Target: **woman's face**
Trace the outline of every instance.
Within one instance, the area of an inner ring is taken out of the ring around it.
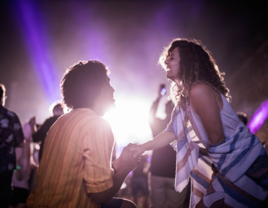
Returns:
[[[179,76],[178,75],[180,71],[180,57],[178,47],[176,48],[174,48],[173,51],[171,51],[170,55],[167,57],[165,61],[167,74],[166,75],[167,78],[173,80],[171,81],[179,80]]]

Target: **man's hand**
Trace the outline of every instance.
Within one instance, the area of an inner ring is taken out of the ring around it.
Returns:
[[[130,148],[135,146],[137,145],[131,144],[130,144],[124,148],[119,158],[118,158],[114,161],[113,161],[112,165],[115,170],[115,174],[113,176],[113,186],[107,190],[104,191],[99,193],[92,193],[88,194],[88,198],[89,197],[99,205],[101,205],[105,203],[115,196],[115,194],[119,191],[122,184],[129,173],[131,171],[141,162],[141,157],[139,157],[133,158],[133,154],[134,153],[130,152]]]
[[[134,159],[133,154],[131,151],[131,148],[134,148],[138,145],[132,144],[131,143],[125,147],[122,152],[120,157],[122,157],[122,160],[126,163],[127,163],[128,166],[131,167],[131,171],[132,170],[139,164],[140,164],[142,157],[141,159],[141,154],[136,156]]]
[[[135,169],[137,165],[141,163],[142,158],[141,155],[136,155],[138,156],[134,158],[133,156],[133,152],[132,152],[129,150],[133,147],[134,147],[138,146],[134,144],[130,144],[125,147],[124,147],[122,152],[119,158],[113,162],[113,167],[114,167],[116,171],[123,168],[130,172],[131,170]]]

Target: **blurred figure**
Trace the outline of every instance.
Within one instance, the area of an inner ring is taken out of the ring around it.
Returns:
[[[1,100],[0,105],[0,206],[4,208],[9,206],[11,194],[11,183],[13,171],[14,169],[19,168],[16,164],[16,158],[15,147],[21,147],[24,139],[21,125],[18,116],[13,112],[5,108],[6,90],[4,85],[0,83],[0,96]]]
[[[33,162],[31,165],[31,155],[30,146],[32,138],[32,132],[34,131],[35,125],[35,117],[33,117],[28,122],[23,125],[23,131],[24,137],[25,139],[21,148],[16,148],[17,167],[21,167],[18,170],[18,168],[14,171],[12,179],[13,190],[13,194],[10,205],[10,208],[22,208],[26,207],[26,201],[29,195],[29,182],[31,166],[35,168],[36,168],[36,166]]]
[[[246,126],[248,122],[247,115],[246,113],[242,112],[238,112],[236,113],[239,119],[243,124],[244,122],[245,127]]]
[[[36,171],[39,165],[39,155],[40,145],[31,141],[33,140],[31,138],[30,151],[31,152],[30,161],[31,169],[29,181],[28,184],[29,182],[29,193],[31,193],[31,192],[34,188],[34,182]]]
[[[190,191],[188,186],[184,189],[182,193],[176,192],[174,185],[175,181],[176,153],[170,144],[164,147],[153,151],[150,170],[151,174],[151,200],[153,208],[160,208],[165,207],[166,202],[169,208],[182,207],[185,205],[187,207],[189,203],[189,199]],[[171,119],[171,114],[174,107],[172,101],[168,101],[165,108],[166,118],[163,120],[156,117],[157,110],[160,100],[165,94],[164,85],[160,85],[160,87],[156,101],[153,104],[150,110],[149,117],[149,122],[152,132],[154,138],[166,128]]]
[[[45,120],[45,121],[32,136],[33,140],[33,142],[42,142],[40,143],[39,158],[39,163],[41,160],[44,144],[45,138],[49,129],[64,112],[63,113],[63,109],[60,103],[54,103],[50,108],[51,114],[52,112],[52,117],[49,118]]]
[[[141,162],[133,172],[131,183],[132,191],[132,193],[134,197],[134,203],[137,204],[138,204],[138,193],[141,192],[142,194],[142,208],[148,208],[149,206],[149,201],[148,180],[148,170],[146,169],[147,167],[148,161],[147,163],[148,155],[143,155],[142,158]]]
[[[73,110],[59,118],[49,130],[44,144],[43,155],[36,173],[35,184],[35,188],[27,199],[27,208],[36,207],[73,207],[110,208],[114,207],[129,208],[136,208],[135,203],[123,199],[113,198],[118,191],[130,171],[131,171],[138,165],[140,158],[133,158],[130,147],[135,145],[130,145],[124,148],[122,153],[119,158],[111,163],[112,152],[114,144],[114,138],[109,124],[102,117],[110,108],[114,106],[114,100],[113,96],[114,90],[111,86],[107,68],[102,62],[93,60],[85,62],[79,62],[66,71],[61,83],[61,89],[64,103]]]

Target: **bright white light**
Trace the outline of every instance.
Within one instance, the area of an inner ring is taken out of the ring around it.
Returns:
[[[117,146],[117,153],[121,152],[123,147],[127,146],[130,143],[143,143],[152,139],[152,135],[151,130],[148,123],[148,115],[149,111],[148,104],[140,100],[128,100],[116,103],[116,108],[106,113],[104,117],[110,124],[114,135]]]

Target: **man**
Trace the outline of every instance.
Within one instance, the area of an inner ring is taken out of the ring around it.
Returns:
[[[152,155],[150,171],[151,173],[151,189],[152,191],[151,196],[152,208],[160,208],[165,207],[166,202],[169,208],[184,207],[189,207],[189,201],[190,191],[188,186],[184,189],[182,193],[177,193],[174,187],[175,182],[176,152],[170,145],[168,145],[158,150],[154,150]],[[171,119],[171,115],[173,107],[172,101],[168,101],[165,108],[166,118],[163,120],[156,117],[156,113],[160,100],[164,94],[162,96],[161,92],[163,88],[161,84],[157,99],[153,104],[150,110],[149,117],[149,123],[152,131],[153,137],[155,137],[164,130]]]
[[[55,103],[57,104],[52,104],[55,106],[51,108],[53,109],[52,112],[53,116],[45,120],[45,121],[32,136],[33,142],[41,142],[40,146],[39,157],[39,163],[41,160],[44,144],[45,138],[47,133],[50,128],[56,121],[62,114],[63,116],[63,109],[60,103]]]
[[[15,148],[20,147],[24,139],[21,125],[18,116],[13,112],[5,108],[6,90],[4,85],[0,83],[0,95],[1,99],[0,106],[0,203],[1,207],[8,207],[11,195],[11,182],[12,178],[13,170],[17,168],[20,169],[16,165],[16,161]]]
[[[109,108],[114,106],[113,94],[114,90],[110,85],[110,81],[107,75],[108,71],[103,63],[96,61],[89,61],[87,62],[79,62],[67,71],[61,83],[61,88],[64,102],[72,111],[60,117],[50,129],[48,132],[44,146],[43,155],[36,176],[35,190],[30,195],[27,202],[27,207],[89,207],[96,208],[100,206],[104,208],[109,207],[133,208],[136,207],[132,202],[121,199],[111,198],[117,193],[129,172],[136,167],[140,159],[134,159],[129,151],[130,145],[124,149],[120,157],[111,164],[111,156],[114,143],[113,135],[110,126],[105,120],[101,118]]]

